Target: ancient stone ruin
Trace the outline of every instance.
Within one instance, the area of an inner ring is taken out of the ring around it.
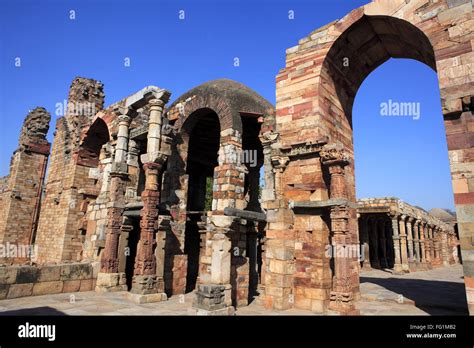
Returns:
[[[303,308],[320,313],[334,311],[345,314],[358,314],[354,304],[360,296],[359,271],[370,268],[392,268],[395,273],[415,272],[460,262],[462,252],[467,298],[472,314],[474,299],[473,236],[474,230],[473,97],[472,1],[393,0],[372,2],[311,33],[286,52],[286,65],[276,77],[276,108],[250,88],[224,78],[199,85],[167,105],[172,92],[151,85],[104,108],[104,85],[94,79],[76,78],[70,86],[66,114],[57,120],[52,150],[45,138],[51,115],[42,107],[29,112],[21,132],[18,150],[13,154],[9,176],[0,179],[0,243],[34,246],[34,255],[17,255],[1,260],[9,266],[0,267],[0,299],[48,293],[92,290],[99,292],[128,291],[130,300],[140,303],[163,301],[174,295],[195,291],[195,311],[199,314],[231,314],[254,299],[273,309]],[[438,72],[458,222],[448,222],[392,197],[356,200],[351,108],[358,88],[367,75],[390,57],[417,59]],[[259,190],[261,168],[266,186]]]

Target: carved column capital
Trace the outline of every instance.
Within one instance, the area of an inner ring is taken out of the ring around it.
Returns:
[[[346,151],[342,147],[335,144],[329,144],[323,146],[319,154],[320,154],[321,162],[328,167],[337,166],[342,168],[350,163],[350,158]]]
[[[272,156],[271,160],[273,167],[281,172],[283,172],[285,169],[289,162],[289,157],[285,156]]]

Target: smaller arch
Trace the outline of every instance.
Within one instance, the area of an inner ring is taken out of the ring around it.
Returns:
[[[97,117],[91,125],[85,132],[82,138],[81,144],[78,152],[77,163],[78,164],[88,167],[97,167],[99,163],[99,158],[101,149],[103,145],[107,143],[110,139],[109,131],[107,125],[103,119]]]

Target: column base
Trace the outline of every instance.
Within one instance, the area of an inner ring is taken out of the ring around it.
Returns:
[[[127,298],[131,301],[138,304],[150,303],[157,302],[166,301],[167,297],[166,293],[141,294],[139,294],[128,292],[127,294]]]
[[[164,293],[164,282],[162,278],[155,275],[134,275],[132,282],[132,288],[130,291],[131,293],[141,295],[148,295],[153,294]]]
[[[330,296],[330,300],[328,309],[339,312],[343,315],[360,315],[360,310],[356,309],[354,304],[353,297],[352,293],[348,293],[335,291],[331,291]]]
[[[395,264],[393,269],[394,269],[393,273],[396,274],[400,275],[405,273],[404,268],[403,270],[403,265],[401,264]]]
[[[127,291],[126,279],[126,275],[122,272],[118,273],[105,273],[99,272],[97,277],[95,291],[98,292],[110,292],[123,291]]]
[[[221,284],[198,284],[197,288],[195,301],[193,302],[193,306],[196,310],[196,314],[201,313],[198,315],[214,315],[210,312],[214,312],[218,315],[231,315],[235,310],[232,305],[231,294],[231,290],[232,288],[230,284],[223,285]]]
[[[402,265],[402,269],[404,273],[410,273],[409,265],[407,264],[402,264],[401,267]]]

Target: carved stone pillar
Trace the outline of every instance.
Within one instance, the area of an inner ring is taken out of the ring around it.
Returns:
[[[157,275],[157,265],[155,253],[155,248],[159,222],[158,218],[159,214],[158,206],[160,195],[160,183],[163,166],[170,152],[169,149],[170,138],[161,135],[162,115],[165,101],[154,98],[148,101],[150,108],[150,112],[148,124],[147,145],[147,153],[142,155],[141,159],[145,173],[145,188],[141,195],[143,203],[143,207],[140,214],[141,218],[140,223],[140,238],[138,242],[134,268],[134,273],[130,298],[138,303],[149,302],[155,302],[163,300],[167,298],[164,292],[164,282],[163,277]],[[163,97],[167,100],[168,96],[164,95]],[[163,263],[164,259],[159,261]]]
[[[263,167],[264,165],[265,186],[262,191],[262,196],[261,198],[263,202],[275,200],[276,199],[275,192],[275,176],[273,170],[271,157],[272,149],[272,144],[274,144],[278,138],[278,133],[274,133],[269,131],[264,133],[259,137],[261,141],[263,149],[264,160]]]
[[[415,263],[417,264],[416,268],[420,266],[418,265],[421,261],[420,254],[420,247],[419,232],[420,220],[416,220],[413,224],[413,237],[414,247],[414,251]]]
[[[420,241],[421,261],[422,265],[423,263],[423,268],[426,269],[426,261],[427,263],[426,256],[426,245],[425,236],[426,222],[423,222],[423,220],[420,224]]]
[[[402,274],[403,272],[402,262],[401,259],[400,244],[399,225],[398,216],[393,216],[391,217],[392,227],[392,233],[394,252],[394,273],[397,274]]]
[[[106,235],[105,247],[101,259],[101,267],[97,278],[96,287],[96,291],[116,291],[127,290],[125,273],[119,271],[118,247],[125,205],[125,186],[128,179],[127,166],[125,162],[128,142],[129,126],[131,118],[124,113],[118,117],[119,123],[118,137],[116,146],[114,162],[113,162],[110,175],[111,179],[110,186],[110,196],[108,205]]]
[[[429,268],[431,268],[431,239],[429,229],[430,231],[430,225],[427,223],[424,230],[425,234],[424,241],[426,254],[425,257],[428,269]]]
[[[329,308],[344,313],[356,313],[353,295],[353,285],[351,282],[351,258],[344,254],[338,255],[338,250],[344,250],[347,244],[351,244],[351,238],[349,228],[350,207],[345,206],[333,206],[330,213],[333,250],[337,250],[334,257],[334,271],[333,286],[330,295],[330,303]],[[320,153],[322,164],[327,167],[330,175],[330,199],[348,199],[345,174],[345,166],[349,164],[348,156],[342,149],[332,145],[325,145]]]
[[[434,234],[434,227],[433,225],[429,225],[429,230],[428,228],[430,243],[430,262],[432,266],[433,264],[433,263],[435,259],[435,250],[434,243],[435,245]]]
[[[408,216],[406,223],[407,236],[408,254],[408,261],[409,265],[414,263],[414,253],[413,234],[412,223],[414,219],[415,218],[409,217]]]
[[[401,215],[399,221],[399,230],[400,242],[401,260],[402,268],[403,272],[409,272],[408,258],[407,241],[407,237],[406,230],[405,221],[407,217],[406,215]]]
[[[370,255],[369,234],[368,217],[365,215],[359,217],[360,225],[360,243],[362,244],[363,248],[363,254],[364,258],[362,264],[363,269],[367,270],[371,270],[372,269],[370,263]]]
[[[156,262],[154,253],[155,239],[155,235],[158,228],[158,208],[159,198],[158,179],[162,168],[162,164],[156,163],[145,163],[143,167],[145,171],[145,189],[142,193],[143,208],[141,212],[140,231],[140,237],[137,248],[137,252],[135,260],[134,273],[131,292],[137,294],[145,295],[149,294],[164,293],[163,280],[159,284],[156,273]]]
[[[442,262],[443,266],[449,266],[449,259],[448,246],[447,231],[442,230],[441,233],[441,252]]]

